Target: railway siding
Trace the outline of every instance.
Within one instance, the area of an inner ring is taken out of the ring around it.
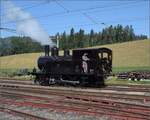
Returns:
[[[23,82],[16,82],[11,80],[10,84],[8,80],[6,81],[0,82],[0,89],[1,91],[0,96],[1,94],[0,102],[8,109],[16,111],[21,110],[21,112],[31,114],[36,117],[43,117],[44,110],[47,115],[46,119],[48,119],[55,110],[56,116],[61,114],[64,118],[62,120],[69,118],[67,114],[75,115],[71,117],[76,119],[74,120],[79,120],[80,116],[85,116],[93,120],[99,120],[101,117],[107,120],[111,118],[113,119],[136,120],[149,120],[150,116],[150,101],[149,88],[147,87],[138,89],[138,86],[108,86],[105,88],[94,89],[90,88],[78,88],[68,87],[70,88],[62,87],[50,87],[40,86],[28,84],[23,84]],[[39,115],[35,114],[38,111]],[[8,112],[7,111],[2,112]],[[50,117],[55,118],[56,117]]]

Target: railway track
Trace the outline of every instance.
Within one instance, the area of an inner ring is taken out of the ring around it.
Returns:
[[[66,96],[70,95],[70,96],[74,95],[74,98],[76,95],[77,99],[79,96],[84,96],[85,98],[92,99],[96,99],[94,100],[101,99],[114,99],[118,100],[118,99],[126,101],[137,101],[142,103],[149,102],[150,102],[150,95],[146,96],[145,93],[143,93],[139,95],[135,95],[135,93],[131,92],[132,93],[128,92],[121,92],[102,90],[98,90],[93,92],[87,89],[81,90],[83,89],[77,90],[79,89],[68,89],[58,88],[48,87],[34,86],[20,85],[16,86],[18,85],[8,84],[0,84],[0,85],[3,89],[7,89],[23,91],[24,93],[27,92],[32,92],[40,94],[41,92],[41,94],[45,93],[43,94],[57,95],[62,96]],[[137,92],[138,94],[140,93],[138,92]]]
[[[110,85],[106,87],[107,90],[111,89],[110,90],[114,89],[120,91],[135,91],[146,92],[150,92],[150,86],[146,85],[145,86],[143,85]]]
[[[134,91],[139,92],[137,91],[144,92],[149,92],[150,94],[150,85],[109,85],[104,88],[93,88],[96,89],[101,89],[110,90],[125,91]],[[27,80],[24,80],[26,81],[22,80],[9,78],[8,79],[4,78],[0,78],[0,83],[4,83],[15,84],[19,84],[23,85],[21,84],[28,85],[34,85],[33,81],[29,80],[31,81]],[[59,87],[61,86],[56,86]],[[85,89],[87,89],[86,87]]]
[[[35,84],[31,81],[33,80],[22,80],[11,78],[1,78],[0,76],[0,83],[7,83],[16,84],[20,84],[31,85]]]
[[[4,83],[0,83],[0,87],[1,91],[0,95],[5,98],[5,96],[13,96],[18,97],[18,99],[22,98],[25,100],[19,101],[15,101],[11,99],[0,99],[1,104],[11,105],[22,106],[27,106],[41,108],[49,108],[64,112],[73,112],[84,115],[99,116],[104,116],[102,115],[108,116],[115,119],[128,120],[149,120],[150,118],[150,106],[147,106],[146,103],[149,104],[150,100],[150,95],[147,96],[143,94],[138,95],[134,94],[126,94],[126,92],[122,93],[112,92],[109,91],[112,89],[103,89],[102,91],[99,89],[93,90],[92,88],[91,90],[85,89],[69,88],[65,89],[61,87],[60,88],[52,87],[35,86],[31,85],[14,84],[9,84],[6,82],[2,82]],[[137,101],[141,103],[136,104]],[[128,101],[132,102],[133,103],[126,102]],[[121,87],[120,85],[119,88]],[[110,92],[105,92],[108,91]]]
[[[21,91],[25,93],[35,93],[45,95],[57,95],[61,96],[65,98],[80,99],[82,100],[89,101],[90,99],[90,101],[94,100],[92,101],[97,101],[101,99],[107,99],[125,101],[144,103],[149,103],[150,101],[150,96],[141,95],[125,94],[121,94],[109,92],[105,91],[106,92],[88,92],[88,93],[85,91],[80,91],[68,90],[52,89],[42,89],[41,87],[39,88],[31,88],[27,87],[21,88],[23,87],[10,86],[12,87],[8,86],[4,86],[3,88],[6,92],[6,90],[17,91]],[[81,99],[81,96],[83,96],[83,98]]]
[[[73,96],[72,98],[68,100],[64,99],[55,99],[55,101],[49,98],[39,97],[32,95],[33,96],[28,95],[12,93],[6,93],[6,91],[4,95],[10,96],[8,95],[14,95],[16,98],[16,95],[21,98],[26,98],[26,101],[20,102],[15,102],[12,100],[6,100],[6,98],[3,102],[2,99],[0,102],[4,104],[8,104],[12,105],[12,104],[16,105],[27,106],[37,107],[44,108],[51,108],[59,110],[69,112],[67,111],[77,112],[81,114],[94,115],[100,116],[101,115],[106,115],[110,116],[114,118],[126,119],[131,120],[148,120],[148,119],[150,116],[150,107],[143,106],[139,105],[134,106],[130,104],[118,102],[108,100],[90,101],[84,100],[84,102],[80,100],[80,101],[76,99],[75,97],[76,101],[73,101]],[[46,101],[46,103],[35,102],[35,101],[39,101],[42,100]]]
[[[14,116],[18,116],[22,118],[22,119],[29,120],[50,120],[50,119],[39,117],[31,114],[18,111],[15,110],[2,107],[0,107],[0,112],[2,112],[14,115]]]
[[[110,96],[110,100],[106,100],[102,99],[102,97],[99,99],[95,98],[94,96],[88,97],[85,95],[84,97],[84,94],[80,94],[75,91],[71,93],[69,91],[68,93],[61,90],[56,92],[55,90],[51,91],[47,90],[48,91],[39,89],[41,88],[32,89],[28,87],[27,89],[18,87],[10,87],[6,86],[1,90],[5,91],[5,94],[8,95],[6,92],[7,92],[7,90],[10,95],[9,91],[22,91],[23,95],[19,94],[19,96],[23,96],[28,99],[30,98],[28,97],[37,98],[33,101],[43,100],[45,98],[41,97],[38,97],[38,98],[34,96],[35,93],[40,95],[40,96],[44,95],[48,96],[49,95],[58,96],[61,98],[59,99],[51,99],[47,98],[46,100],[48,100],[50,104],[44,103],[25,102],[17,103],[19,102],[10,101],[4,100],[6,101],[1,101],[1,103],[13,104],[18,105],[23,105],[28,106],[26,105],[37,107],[51,108],[64,111],[68,111],[77,112],[81,114],[94,115],[106,115],[110,116],[114,118],[122,119],[127,120],[125,119],[132,120],[148,120],[150,117],[150,107],[146,106],[143,106],[135,104],[131,104],[122,102],[114,101],[113,101]],[[31,94],[32,92],[32,96],[25,96],[25,92],[26,94],[30,93]],[[15,96],[17,94],[16,92]]]

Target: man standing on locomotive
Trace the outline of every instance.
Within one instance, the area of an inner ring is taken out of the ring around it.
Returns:
[[[88,65],[87,61],[91,60],[87,57],[88,53],[84,53],[82,57],[82,61],[83,59],[82,64],[83,72],[86,73],[88,73]]]

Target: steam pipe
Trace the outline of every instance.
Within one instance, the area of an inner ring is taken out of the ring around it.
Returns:
[[[49,45],[46,45],[44,46],[45,56],[49,56],[49,49],[50,51]]]

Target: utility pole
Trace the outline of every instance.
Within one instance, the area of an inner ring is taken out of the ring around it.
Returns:
[[[56,38],[57,44],[57,48],[59,48],[59,36],[57,34]]]

